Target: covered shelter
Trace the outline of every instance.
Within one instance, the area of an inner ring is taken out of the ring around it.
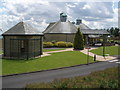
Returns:
[[[36,29],[32,27],[32,26],[24,22],[20,22],[14,26],[7,31],[2,34],[3,38],[3,58],[12,59],[27,59],[36,57],[42,55],[42,38],[43,34]]]

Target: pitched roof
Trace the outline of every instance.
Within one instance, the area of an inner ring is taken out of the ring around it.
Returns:
[[[110,34],[105,30],[94,30],[89,28],[89,27],[82,23],[79,25],[75,25],[73,24],[69,21],[64,22],[58,21],[59,22],[50,23],[46,29],[46,30],[42,32],[44,33],[76,33],[78,27],[80,27],[81,32],[84,34],[98,35],[101,34]]]
[[[75,25],[81,29],[79,30],[86,29],[90,29],[88,26],[82,23],[78,24],[80,25]]]
[[[42,32],[44,33],[76,33],[77,29],[78,28],[69,21],[63,22],[59,21],[54,24],[52,26],[51,24],[47,27],[45,31]]]
[[[80,31],[84,34],[88,34],[91,35],[89,34],[94,35],[104,34],[108,34],[110,33],[105,30],[100,30],[88,29],[83,29]]]
[[[7,31],[2,34],[3,35],[43,35],[41,32],[34,28],[30,25],[24,22],[20,22],[14,26]]]
[[[45,31],[42,32],[45,32],[52,26],[57,22],[53,22],[51,23],[47,26],[47,27]]]

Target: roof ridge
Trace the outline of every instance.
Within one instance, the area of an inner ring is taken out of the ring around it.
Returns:
[[[81,23],[84,25],[88,28],[91,29],[91,28],[86,25],[87,24]]]
[[[21,22],[23,26],[24,32],[26,35],[26,31],[25,28],[26,30],[25,26],[25,22],[21,21],[23,22]]]
[[[48,28],[52,27],[56,22],[52,23],[49,23],[49,25],[47,27],[42,33],[46,32],[48,29]],[[54,24],[51,26],[50,25],[50,24]]]
[[[60,20],[57,22],[55,22],[55,24],[51,26],[48,30],[49,31],[51,31],[51,27],[52,28],[57,24],[61,21]]]

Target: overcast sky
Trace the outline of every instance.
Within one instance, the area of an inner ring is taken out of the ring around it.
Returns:
[[[100,29],[114,27],[118,27],[118,0],[107,0],[110,2],[106,2],[102,0],[99,2],[85,2],[77,0],[74,0],[77,2],[69,2],[69,0],[66,1],[68,2],[63,2],[66,0],[59,2],[53,2],[53,0],[46,1],[42,0],[0,0],[0,28],[4,30],[5,31],[7,30],[22,20],[30,24],[38,29],[42,32],[47,26],[50,22],[54,22],[59,20],[59,13],[61,12],[65,12],[68,16],[68,20],[73,21],[74,21],[78,18],[82,19],[83,23],[87,25],[91,28],[96,29]]]

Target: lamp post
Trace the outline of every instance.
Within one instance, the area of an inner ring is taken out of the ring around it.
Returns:
[[[89,63],[89,51],[90,47],[89,46],[89,42],[87,42],[87,49],[86,47],[87,51],[87,66]]]
[[[103,56],[105,59],[105,35],[103,35]]]
[[[105,59],[105,46],[103,42],[103,56]]]

